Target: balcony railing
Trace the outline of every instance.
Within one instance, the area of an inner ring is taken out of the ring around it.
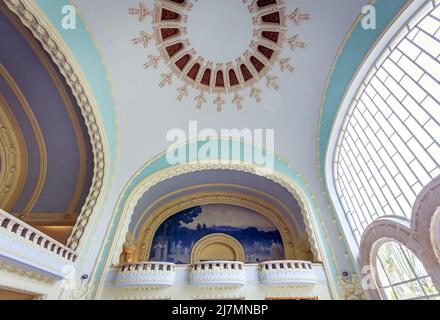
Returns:
[[[150,287],[152,288],[169,287],[174,285],[176,271],[176,267],[173,263],[155,262],[141,262],[139,263],[135,263],[122,265],[120,268],[116,278],[116,286],[123,287]]]
[[[21,270],[20,275],[36,277],[45,281],[57,281],[65,278],[72,269],[73,265],[77,258],[77,253],[55,240],[22,221],[0,209],[0,259],[14,270]]]
[[[9,233],[13,233],[24,241],[29,243],[40,247],[45,250],[49,251],[71,262],[75,262],[77,255],[76,253],[62,244],[29,225],[4,211],[0,209],[0,228]]]
[[[172,263],[152,262],[142,262],[123,265],[116,270],[112,282],[115,286],[122,287],[155,288],[186,285],[190,285],[208,288],[231,288],[244,286],[251,283],[265,286],[284,287],[297,287],[312,286],[320,282],[325,284],[325,279],[323,278],[322,265],[304,261],[289,261],[270,261],[257,264],[245,264],[241,262],[229,261],[212,261],[202,262],[191,265],[176,265]]]
[[[311,262],[303,261],[268,261],[260,264],[260,279],[262,284],[268,286],[293,286],[314,285],[318,282]]]
[[[210,262],[201,262],[191,266],[190,277],[190,282],[192,285],[203,286],[243,286],[246,282],[246,274],[244,266],[244,263],[240,262],[222,261],[214,261]]]

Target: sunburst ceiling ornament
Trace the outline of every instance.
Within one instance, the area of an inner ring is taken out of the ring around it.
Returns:
[[[138,8],[129,8],[129,14],[138,17],[140,23],[152,16],[152,34],[142,30],[137,38],[132,40],[134,45],[143,45],[146,49],[154,41],[159,53],[149,55],[144,67],[157,69],[162,61],[168,66],[169,72],[161,74],[160,87],[171,86],[175,77],[183,83],[177,87],[177,101],[181,101],[189,96],[189,87],[193,88],[198,92],[193,99],[199,110],[208,102],[208,97],[213,96],[212,104],[220,111],[226,103],[225,98],[229,97],[231,102],[240,110],[243,106],[246,94],[251,99],[261,102],[261,89],[257,86],[260,82],[269,89],[278,90],[278,77],[268,74],[277,63],[283,73],[287,71],[293,72],[295,68],[291,62],[291,57],[281,57],[286,44],[293,52],[298,48],[304,48],[305,44],[299,40],[299,35],[288,36],[288,24],[300,25],[302,21],[310,19],[310,15],[297,8],[291,14],[287,14],[284,0],[255,0],[246,8],[251,15],[250,23],[254,33],[250,35],[252,40],[247,50],[233,61],[211,61],[197,54],[197,48],[193,48],[190,41],[187,37],[188,31],[188,14],[193,8],[193,3],[189,0],[156,0],[154,7],[151,11],[144,3],[140,3]],[[212,33],[210,43],[216,43],[216,35]],[[248,0],[235,0],[245,7]],[[222,25],[228,26],[227,15]],[[226,49],[230,43],[221,44]],[[197,30],[202,34],[207,30]],[[239,31],[233,28],[229,32]],[[216,4],[224,2],[216,0]],[[200,5],[200,1],[194,5]]]

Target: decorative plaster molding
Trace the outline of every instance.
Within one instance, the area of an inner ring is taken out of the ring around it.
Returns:
[[[114,265],[119,264],[119,254],[122,250],[126,235],[129,230],[129,226],[131,221],[131,216],[134,211],[134,209],[142,195],[157,184],[166,180],[188,173],[210,170],[229,170],[245,172],[260,175],[259,167],[251,164],[237,163],[221,164],[216,161],[198,161],[200,162],[187,164],[169,168],[158,172],[141,181],[128,196],[121,211],[123,214],[120,225],[118,227],[118,232],[115,236],[115,240],[112,247],[111,260]],[[305,224],[307,232],[309,236],[309,241],[316,260],[321,261],[320,251],[312,221],[310,209],[308,205],[305,201],[305,197],[301,194],[297,186],[289,179],[276,172],[265,175],[265,178],[277,183],[287,189],[294,197],[298,201]]]
[[[56,281],[52,278],[47,276],[43,276],[43,275],[33,271],[16,266],[13,265],[5,262],[0,262],[0,270],[20,276],[24,277],[28,279],[34,280],[48,284],[52,284]],[[15,288],[13,279],[12,278],[8,287],[11,288]],[[1,286],[6,286],[4,282],[0,283]]]
[[[338,282],[340,286],[342,289],[343,294],[342,299],[349,300],[366,300],[365,292],[362,288],[361,283],[359,279],[356,274],[352,274],[350,278],[346,279],[345,278],[339,277]]]
[[[18,85],[10,73],[6,69],[4,65],[0,64],[0,75],[5,81],[15,96],[27,118],[32,129],[38,150],[39,160],[38,175],[37,182],[32,193],[23,210],[25,213],[30,212],[37,201],[43,189],[47,172],[47,151],[44,138],[41,129],[29,103]]]
[[[230,289],[243,286],[246,284],[246,276],[245,265],[243,262],[233,261],[208,261],[206,262],[198,262],[192,265],[191,264],[190,279],[190,284],[203,288],[216,289]]]
[[[235,256],[234,261],[239,261],[244,263],[246,259],[245,251],[241,243],[236,239],[231,236],[224,234],[218,233],[214,233],[216,234],[211,234],[204,237],[197,242],[192,249],[191,256],[191,264],[202,262],[201,255],[204,249],[208,246],[212,244],[223,244],[227,246],[233,250]]]
[[[89,284],[82,284],[77,288],[68,292],[68,296],[70,300],[91,300],[92,298],[92,291],[94,287],[92,282],[87,283]]]
[[[0,169],[0,203],[2,208],[9,211],[13,207],[24,186],[28,162],[25,141],[21,130],[5,99],[0,94],[0,158],[1,162]]]
[[[173,286],[174,284],[176,273],[176,267],[174,263],[156,262],[141,262],[137,263],[131,263],[122,265],[119,270],[116,279],[115,284],[117,287],[121,287],[129,289],[159,289]]]
[[[287,71],[293,72],[295,68],[291,63],[291,58],[280,58],[284,45],[289,45],[292,51],[305,47],[305,43],[299,41],[299,35],[287,38],[289,19],[297,26],[303,21],[310,19],[310,14],[304,13],[298,8],[288,16],[284,0],[275,0],[267,3],[255,0],[248,6],[249,13],[252,17],[254,27],[253,38],[248,50],[241,57],[237,57],[235,62],[215,61],[208,61],[203,57],[197,55],[196,48],[192,48],[190,42],[186,37],[188,16],[183,13],[190,10],[193,6],[192,1],[156,0],[153,10],[149,10],[145,4],[140,3],[138,8],[130,8],[128,14],[138,16],[139,23],[144,21],[148,16],[152,16],[153,34],[141,30],[137,38],[132,39],[134,45],[142,44],[146,49],[153,39],[160,55],[150,55],[145,68],[153,67],[157,69],[161,59],[169,68],[171,72],[162,74],[162,80],[158,86],[162,87],[172,84],[173,76],[185,83],[177,88],[179,102],[189,95],[188,88],[193,86],[199,93],[194,100],[199,110],[207,101],[206,94],[213,94],[217,96],[213,103],[220,112],[226,103],[221,95],[233,94],[232,103],[236,105],[237,109],[241,109],[245,98],[241,95],[244,90],[249,89],[249,97],[261,102],[261,90],[255,86],[260,80],[265,79],[265,84],[268,89],[278,90],[277,77],[268,74],[277,62],[282,72]],[[248,1],[243,1],[244,6]]]
[[[260,277],[262,284],[267,286],[284,288],[291,287],[303,287],[312,286],[317,284],[317,279],[311,262],[305,261],[298,261],[282,260],[280,261],[269,261],[261,263],[259,267],[260,271]]]
[[[32,262],[32,258],[37,260],[43,256],[54,258],[62,264],[65,263],[72,264],[76,261],[77,255],[74,251],[29,225],[0,209],[0,239],[2,239],[0,245],[3,249],[0,254],[12,253],[16,256],[20,256],[22,255],[26,257],[26,262]],[[55,267],[52,265],[48,264],[47,267]]]
[[[158,207],[164,203],[169,203],[180,194],[190,193],[194,194],[204,192],[204,189],[215,189],[222,193],[226,189],[238,189],[230,192],[237,194],[247,195],[250,193],[255,194],[257,199],[261,200],[263,198],[268,199],[267,203],[274,202],[274,209],[279,208],[279,212],[285,212],[287,216],[291,217],[294,228],[295,235],[301,235],[302,231],[298,223],[296,216],[292,210],[277,198],[270,194],[261,190],[237,184],[219,183],[208,183],[206,184],[202,184],[194,185],[183,188],[179,188],[179,190],[175,190],[159,198],[152,202],[143,210],[134,226],[131,230],[134,234],[138,234],[142,227],[141,223],[149,217],[152,209]],[[202,202],[195,202],[199,205],[206,204]],[[282,216],[286,216],[283,213]]]
[[[23,24],[27,26],[33,34],[41,43],[47,52],[52,58],[55,64],[59,67],[60,71],[64,76],[75,97],[83,115],[90,136],[94,159],[94,175],[89,194],[82,209],[72,234],[68,242],[68,246],[74,250],[77,249],[84,234],[90,219],[95,210],[96,206],[101,195],[107,168],[107,158],[104,131],[100,121],[100,115],[92,94],[81,71],[72,55],[60,36],[56,34],[49,22],[44,19],[41,14],[36,10],[32,1],[14,0],[4,0],[7,6],[19,17]]]

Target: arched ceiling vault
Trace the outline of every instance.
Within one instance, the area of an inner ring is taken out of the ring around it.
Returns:
[[[307,252],[302,253],[303,248],[311,250],[301,207],[291,193],[281,186],[263,177],[243,172],[235,172],[228,170],[208,170],[200,172],[187,174],[167,180],[153,187],[142,196],[137,205],[131,218],[130,235],[137,240],[141,253],[149,252],[151,241],[155,231],[153,225],[157,227],[169,216],[185,209],[200,205],[231,204],[258,212],[269,219],[278,229],[282,236],[288,258],[293,259],[310,259]]]
[[[73,226],[88,194],[93,174],[93,160],[90,141],[83,119],[75,100],[61,73],[32,34],[2,1],[0,5],[0,24],[2,48],[0,52],[0,100],[2,112],[8,114],[11,120],[9,126],[15,123],[15,132],[18,132],[15,145],[9,146],[17,149],[17,164],[9,169],[21,182],[13,184],[6,182],[6,186],[2,190],[3,194],[15,195],[5,202],[6,196],[2,198],[1,208],[17,216],[35,226]],[[3,156],[0,163],[4,167],[8,159]]]

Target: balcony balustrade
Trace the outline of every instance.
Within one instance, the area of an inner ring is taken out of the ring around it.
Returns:
[[[294,286],[315,285],[317,282],[316,276],[311,262],[303,261],[287,261],[268,261],[260,264],[260,279],[262,284],[268,286]]]
[[[71,262],[75,262],[77,255],[76,253],[60,243],[22,221],[0,209],[0,228],[4,229],[5,232],[13,233],[27,242],[34,244],[51,252]]]
[[[190,277],[190,284],[198,286],[242,286],[246,284],[246,277],[245,266],[243,262],[220,261],[214,261],[210,262],[201,262],[191,266]]]
[[[2,263],[11,267],[21,269],[24,271],[29,271],[34,275],[39,275],[47,279],[51,279],[54,281],[63,279],[72,268],[77,258],[77,253],[43,233],[24,222],[4,211],[0,209],[0,259]]]
[[[133,287],[156,288],[160,288],[173,286],[174,284],[176,272],[176,267],[173,263],[153,262],[141,262],[137,263],[134,263],[122,265],[119,270],[116,279],[116,286],[121,287]]]

